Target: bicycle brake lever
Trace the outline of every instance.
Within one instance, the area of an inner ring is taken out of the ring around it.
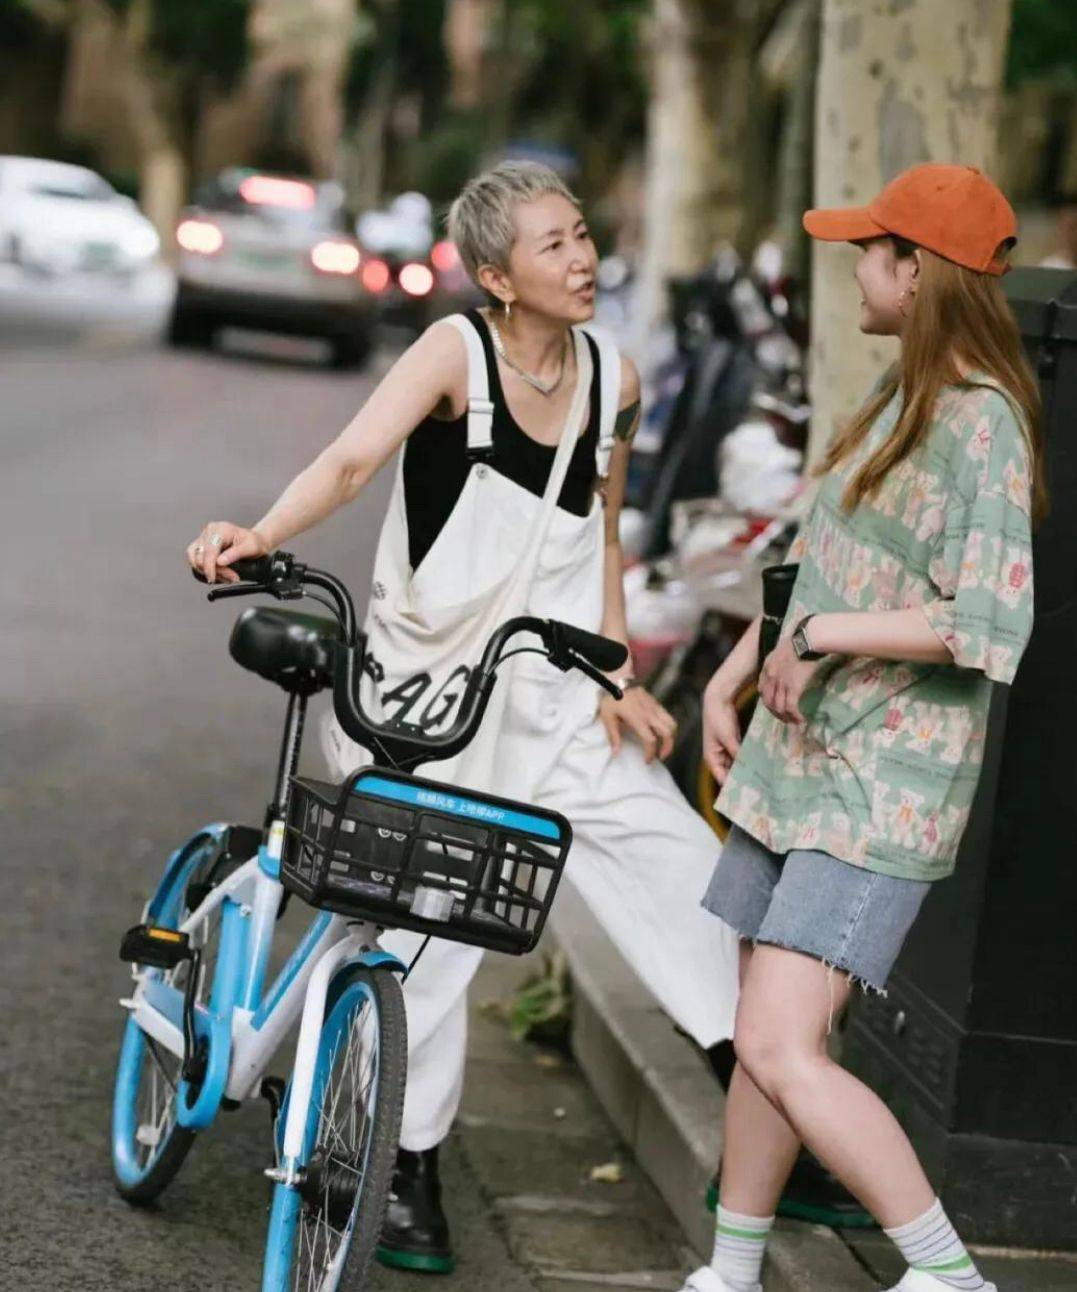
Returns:
[[[573,667],[578,669],[600,686],[616,700],[620,701],[624,696],[623,690],[619,687],[604,674],[585,660],[570,652],[570,662],[567,667]]]
[[[604,674],[576,652],[566,642],[562,624],[558,621],[552,620],[547,622],[548,659],[559,669],[566,672],[574,668],[582,672],[617,700],[623,699],[623,691]]]
[[[212,602],[224,598],[250,595],[265,591],[261,584],[239,583],[237,584],[226,584],[214,587],[207,593],[207,600]]]

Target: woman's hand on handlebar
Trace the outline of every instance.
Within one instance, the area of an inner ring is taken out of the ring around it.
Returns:
[[[600,698],[598,716],[606,730],[614,755],[619,751],[622,738],[622,725],[636,736],[645,753],[645,759],[649,763],[657,757],[663,760],[672,752],[677,726],[675,719],[642,687],[635,686],[624,690],[624,697],[619,702],[607,694]]]
[[[210,522],[186,550],[187,560],[192,569],[202,574],[208,583],[222,582],[234,583],[239,581],[239,576],[228,567],[237,560],[269,555],[271,548],[257,528],[248,529],[226,522]]]

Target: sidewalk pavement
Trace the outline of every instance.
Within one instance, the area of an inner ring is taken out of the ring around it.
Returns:
[[[573,1049],[583,1073],[641,1169],[650,1177],[697,1255],[710,1256],[714,1219],[704,1208],[703,1196],[720,1154],[722,1092],[699,1051],[677,1032],[640,979],[630,969],[569,883],[560,887],[547,931],[566,953],[574,988]],[[779,1220],[769,1245],[763,1292],[870,1292],[895,1285],[906,1268],[897,1251],[881,1231],[838,1231],[801,1222]],[[1077,1253],[1040,1253],[996,1248],[972,1248],[983,1275],[996,1282],[1000,1292],[1077,1292]],[[1075,1206],[1075,1247],[1077,1243],[1077,1210]]]
[[[489,953],[471,987],[467,1073],[463,1103],[442,1159],[445,1202],[457,1241],[457,1270],[446,1278],[377,1268],[370,1292],[435,1292],[457,1288],[471,1292],[677,1292],[686,1272],[698,1264],[675,1220],[599,1105],[578,1065],[555,1051],[512,1039],[500,1007],[509,1004],[517,986],[542,965],[542,954],[518,959]],[[591,1180],[595,1166],[606,1179]],[[473,1212],[486,1218],[476,1225]]]

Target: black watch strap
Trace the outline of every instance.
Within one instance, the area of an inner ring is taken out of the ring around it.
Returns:
[[[825,658],[825,652],[811,650],[806,631],[806,627],[814,615],[810,614],[800,620],[792,634],[792,643],[794,651],[799,660],[813,662]]]

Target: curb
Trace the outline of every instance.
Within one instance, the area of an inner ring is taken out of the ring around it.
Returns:
[[[721,1149],[722,1094],[693,1044],[677,1033],[644,984],[629,967],[570,882],[564,882],[551,912],[549,930],[569,964],[574,990],[572,1045],[578,1062],[605,1111],[670,1208],[696,1254],[708,1259],[713,1243],[713,1220],[702,1201]],[[779,1219],[768,1247],[766,1292],[873,1292],[877,1285],[834,1232],[825,1227]]]

